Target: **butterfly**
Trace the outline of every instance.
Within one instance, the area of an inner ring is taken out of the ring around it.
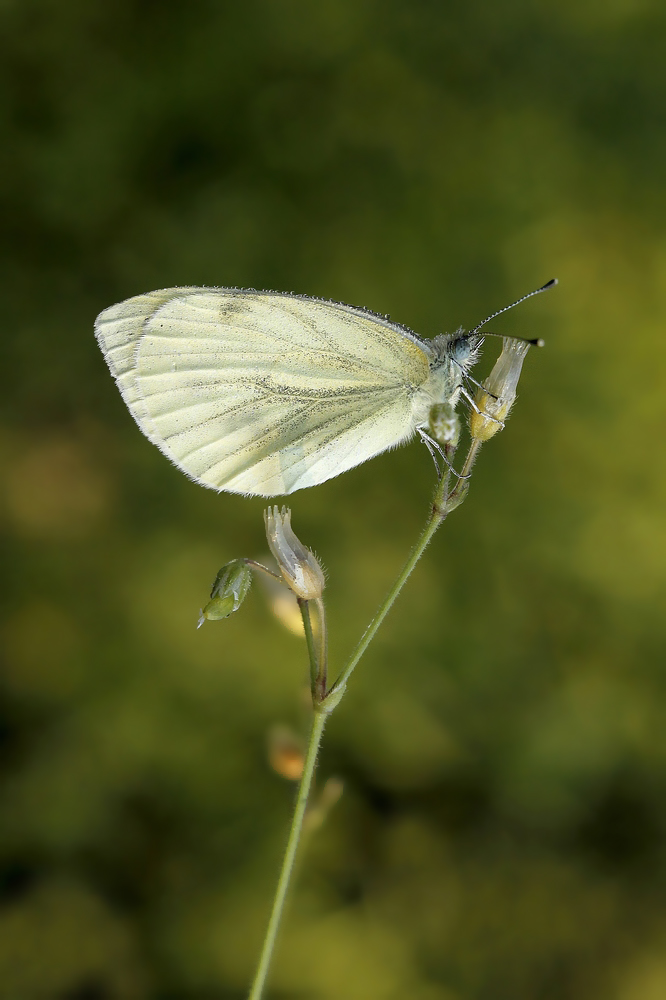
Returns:
[[[296,294],[228,288],[175,287],[135,296],[102,311],[94,324],[97,339],[125,402],[141,430],[171,461],[196,482],[218,491],[270,497],[317,485],[419,435],[427,440],[432,409],[443,404],[453,411],[462,394],[474,405],[464,386],[484,338],[478,331],[492,318],[555,283],[551,282],[483,320],[474,330],[423,339],[404,326],[362,308]]]

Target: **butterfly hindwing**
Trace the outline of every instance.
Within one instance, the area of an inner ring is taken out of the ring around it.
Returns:
[[[195,480],[218,490],[273,496],[320,483],[407,439],[413,433],[412,398],[428,377],[428,357],[414,336],[373,314],[342,305],[299,296],[220,289],[179,288],[136,297],[102,312],[96,324],[97,337],[129,408],[143,431],[166,455]]]

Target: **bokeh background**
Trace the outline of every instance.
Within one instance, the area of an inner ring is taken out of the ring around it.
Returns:
[[[265,555],[261,500],[214,494],[190,483],[143,438],[126,411],[91,334],[96,313],[126,296],[173,284],[226,285],[293,290],[375,308],[427,336],[469,325],[555,275],[561,286],[496,321],[499,332],[546,337],[547,349],[529,354],[510,426],[481,453],[468,501],[448,521],[359,669],[326,733],[317,792],[335,775],[345,790],[304,851],[268,994],[276,1000],[659,1000],[666,995],[666,749],[664,656],[666,260],[666,12],[659,0],[468,0],[256,0],[213,2],[2,0],[0,7],[0,151],[3,602],[0,753],[0,995],[9,1000],[233,1000],[244,996],[261,940],[295,789],[270,767],[266,743],[275,725],[306,733],[305,646],[274,617],[260,586],[233,619],[194,629],[215,573],[229,558]],[[400,567],[427,511],[434,471],[425,449],[415,443],[292,499],[294,526],[327,566],[332,661],[340,666]]]

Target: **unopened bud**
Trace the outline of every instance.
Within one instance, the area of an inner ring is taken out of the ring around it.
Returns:
[[[457,446],[460,436],[460,420],[454,408],[449,403],[438,403],[431,407],[429,415],[429,431],[433,438],[440,444],[454,451]]]
[[[279,774],[289,780],[298,781],[302,775],[305,757],[303,741],[299,738],[289,729],[283,726],[276,726],[268,734],[268,755],[270,766]]]
[[[301,543],[291,528],[291,511],[284,506],[281,511],[276,506],[265,510],[264,515],[268,545],[277,563],[282,576],[289,587],[296,596],[304,600],[321,598],[325,584],[324,572],[314,554]]]
[[[516,389],[525,357],[530,346],[528,342],[511,338],[504,338],[502,351],[490,374],[476,394],[475,402],[479,412],[472,410],[470,417],[470,429],[472,437],[482,442],[487,441],[503,428],[505,420],[516,398]]]
[[[218,620],[226,618],[238,609],[246,596],[251,584],[251,571],[244,559],[236,559],[225,565],[218,573],[211,591],[210,599],[203,609],[198,624],[199,628],[205,620]]]

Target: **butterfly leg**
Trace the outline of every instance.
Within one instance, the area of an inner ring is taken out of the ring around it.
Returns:
[[[423,429],[419,427],[417,429],[422,441],[428,450],[435,466],[438,480],[441,480],[442,476],[442,471],[440,468],[435,451],[436,442],[428,436]],[[437,445],[437,451],[442,454],[441,450]]]
[[[456,470],[437,441],[430,436],[422,427],[417,428],[422,441],[426,446],[434,462],[437,472],[438,478],[441,479],[442,475],[435,452],[440,456],[450,471],[455,475],[457,479],[469,479],[470,475],[461,476]]]
[[[505,425],[502,421],[480,409],[471,395],[461,385],[460,389],[460,393],[467,401],[476,413],[496,423],[503,429]],[[483,389],[486,393],[487,390]],[[488,395],[492,395],[489,392]]]
[[[498,397],[488,390],[467,371],[459,362],[452,358],[453,363],[458,367],[461,372],[462,378],[467,380],[474,384],[478,388],[485,392],[487,395],[496,400]]]

